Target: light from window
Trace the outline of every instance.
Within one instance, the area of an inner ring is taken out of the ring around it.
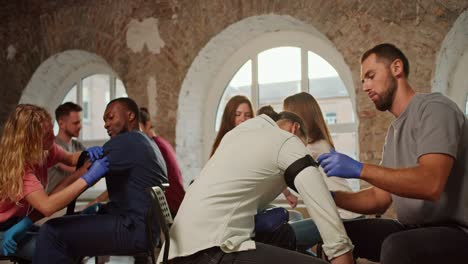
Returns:
[[[334,145],[337,151],[345,154],[356,160],[358,160],[358,158],[356,148],[356,134],[355,132],[352,132],[348,133],[333,133],[331,134]],[[360,185],[359,180],[353,179],[349,179],[350,186],[353,191],[357,191],[360,189]]]
[[[115,98],[126,97],[128,97],[125,87],[123,83],[120,79],[116,79],[115,84],[116,90],[116,94]]]
[[[335,118],[335,124],[347,124],[355,122],[354,117],[354,113],[350,99],[347,97],[333,97],[331,98],[317,99],[318,104],[319,103],[322,113],[334,113],[341,118],[338,119]],[[331,124],[333,123],[328,123]]]
[[[110,87],[110,76],[106,74],[95,74],[83,79],[82,83],[83,101],[83,107],[87,106],[88,111],[87,116],[83,113],[83,123],[81,134],[83,139],[90,140],[100,140],[108,138],[107,132],[104,128],[104,123],[102,117],[106,106],[110,98],[106,97],[106,93],[109,93]]]
[[[327,124],[336,124],[337,122],[337,116],[335,112],[326,112],[325,115],[325,120]]]
[[[348,93],[344,84],[337,72],[328,62],[318,55],[309,51],[308,54],[308,67],[309,89],[311,94],[318,100],[323,98],[338,97],[348,97]]]
[[[243,95],[251,99],[251,95],[252,91],[251,92],[252,76],[252,61],[248,60],[236,73],[227,86],[219,104],[216,117],[215,130],[218,132],[221,121],[225,106],[230,99],[234,96],[239,95]]]
[[[301,52],[300,48],[294,47],[279,47],[264,51],[258,54],[258,71],[259,93],[259,105],[270,105],[277,111],[281,111],[282,107],[282,102],[285,97],[300,92],[301,88]]]
[[[468,97],[467,95],[466,104],[465,110],[465,114],[468,118]]]
[[[67,102],[77,102],[77,84],[73,84],[72,88],[71,89],[65,97],[63,101],[64,103]]]

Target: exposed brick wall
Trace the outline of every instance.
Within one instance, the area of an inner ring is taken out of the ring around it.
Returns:
[[[342,54],[352,71],[356,87],[360,87],[359,74],[359,57],[364,50],[382,41],[395,43],[407,53],[411,63],[410,81],[417,91],[430,91],[430,82],[435,66],[435,57],[444,37],[457,17],[468,7],[467,0],[386,1],[362,0],[358,1],[302,0],[247,0],[243,1],[193,0],[156,0],[152,1],[136,0],[90,0],[84,1],[58,0],[52,1],[48,0],[36,1],[32,5],[29,0],[7,1],[0,8],[0,76],[2,83],[0,90],[0,122],[4,120],[8,111],[17,103],[24,88],[39,65],[53,54],[72,49],[79,49],[94,53],[106,60],[124,82],[130,95],[143,105],[149,104],[157,106],[156,129],[163,136],[174,142],[179,91],[188,69],[198,53],[210,39],[231,24],[250,16],[274,13],[282,15],[288,15],[312,25],[327,36]],[[386,129],[392,119],[389,114],[378,113],[369,99],[359,90],[357,94],[357,110],[360,121],[359,134],[361,159],[368,162],[378,163]],[[143,20],[151,17],[156,18],[159,24],[159,33],[165,44],[157,54],[145,48],[140,52],[134,52],[127,46],[126,35],[129,22],[134,19]],[[147,87],[149,78],[156,79],[156,92],[154,98],[147,98]],[[7,51],[10,44],[17,50],[14,58],[7,60]]]

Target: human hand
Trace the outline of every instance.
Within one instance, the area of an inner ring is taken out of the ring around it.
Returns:
[[[107,157],[103,158],[95,161],[94,162],[86,173],[82,176],[81,177],[87,184],[89,186],[93,185],[96,182],[104,175],[109,171],[109,162]]]
[[[298,199],[293,193],[289,192],[290,193],[284,194],[286,199],[291,207],[291,208],[295,208],[297,206],[298,200]]]
[[[17,248],[17,240],[19,240],[26,234],[27,230],[31,227],[33,223],[30,218],[26,216],[20,221],[11,227],[6,231],[5,232],[3,238],[3,255],[7,256],[15,253]]]
[[[362,170],[363,164],[355,160],[344,154],[337,152],[332,148],[330,153],[326,153],[322,154],[318,157],[317,161],[324,170],[327,176],[333,176],[350,179],[354,178],[358,179],[360,176]]]
[[[103,148],[100,146],[94,146],[87,149],[86,150],[91,161],[93,162],[97,160],[102,156],[104,152],[103,153]]]

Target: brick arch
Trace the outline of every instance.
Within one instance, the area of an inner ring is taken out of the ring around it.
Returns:
[[[84,76],[95,73],[109,73],[115,75],[115,73],[109,64],[101,57],[92,53],[80,50],[69,50],[53,55],[46,60],[37,68],[29,82],[23,91],[20,99],[20,103],[29,103],[39,105],[45,107],[51,114],[61,102],[72,86],[71,80],[76,79],[76,76]]]
[[[468,10],[461,14],[445,37],[437,56],[435,72],[432,82],[432,91],[444,93],[457,103],[462,110],[465,111],[466,103],[468,92],[466,81],[466,73],[468,69]]]

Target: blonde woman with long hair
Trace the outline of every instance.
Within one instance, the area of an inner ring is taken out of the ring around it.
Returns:
[[[302,92],[288,97],[283,101],[283,110],[295,113],[301,117],[304,121],[308,130],[308,138],[307,147],[310,152],[312,157],[316,160],[320,154],[330,152],[330,149],[335,147],[331,136],[318,103],[313,96],[306,92]],[[302,246],[310,247],[320,241],[320,235],[312,220],[307,219],[296,222],[292,224],[296,234],[298,246]],[[324,173],[322,168],[320,167],[325,182],[331,191],[345,191],[352,192],[350,185],[346,179],[334,177],[329,177]],[[341,219],[352,219],[362,216],[339,208],[338,209]]]
[[[59,162],[72,166],[76,164],[81,153],[69,153],[57,146],[54,142],[52,119],[45,109],[34,105],[20,104],[13,111],[5,122],[0,140],[0,245],[1,249],[0,254],[5,255],[15,255],[28,260],[32,258],[35,245],[35,235],[27,235],[34,222],[45,216],[49,216],[63,208],[88,187],[93,184],[107,172],[108,168],[107,158],[98,159],[102,152],[102,147],[93,147],[88,150],[88,155],[94,164],[86,171],[90,164],[85,166],[65,179],[48,195],[45,191],[47,184],[47,169]]]

